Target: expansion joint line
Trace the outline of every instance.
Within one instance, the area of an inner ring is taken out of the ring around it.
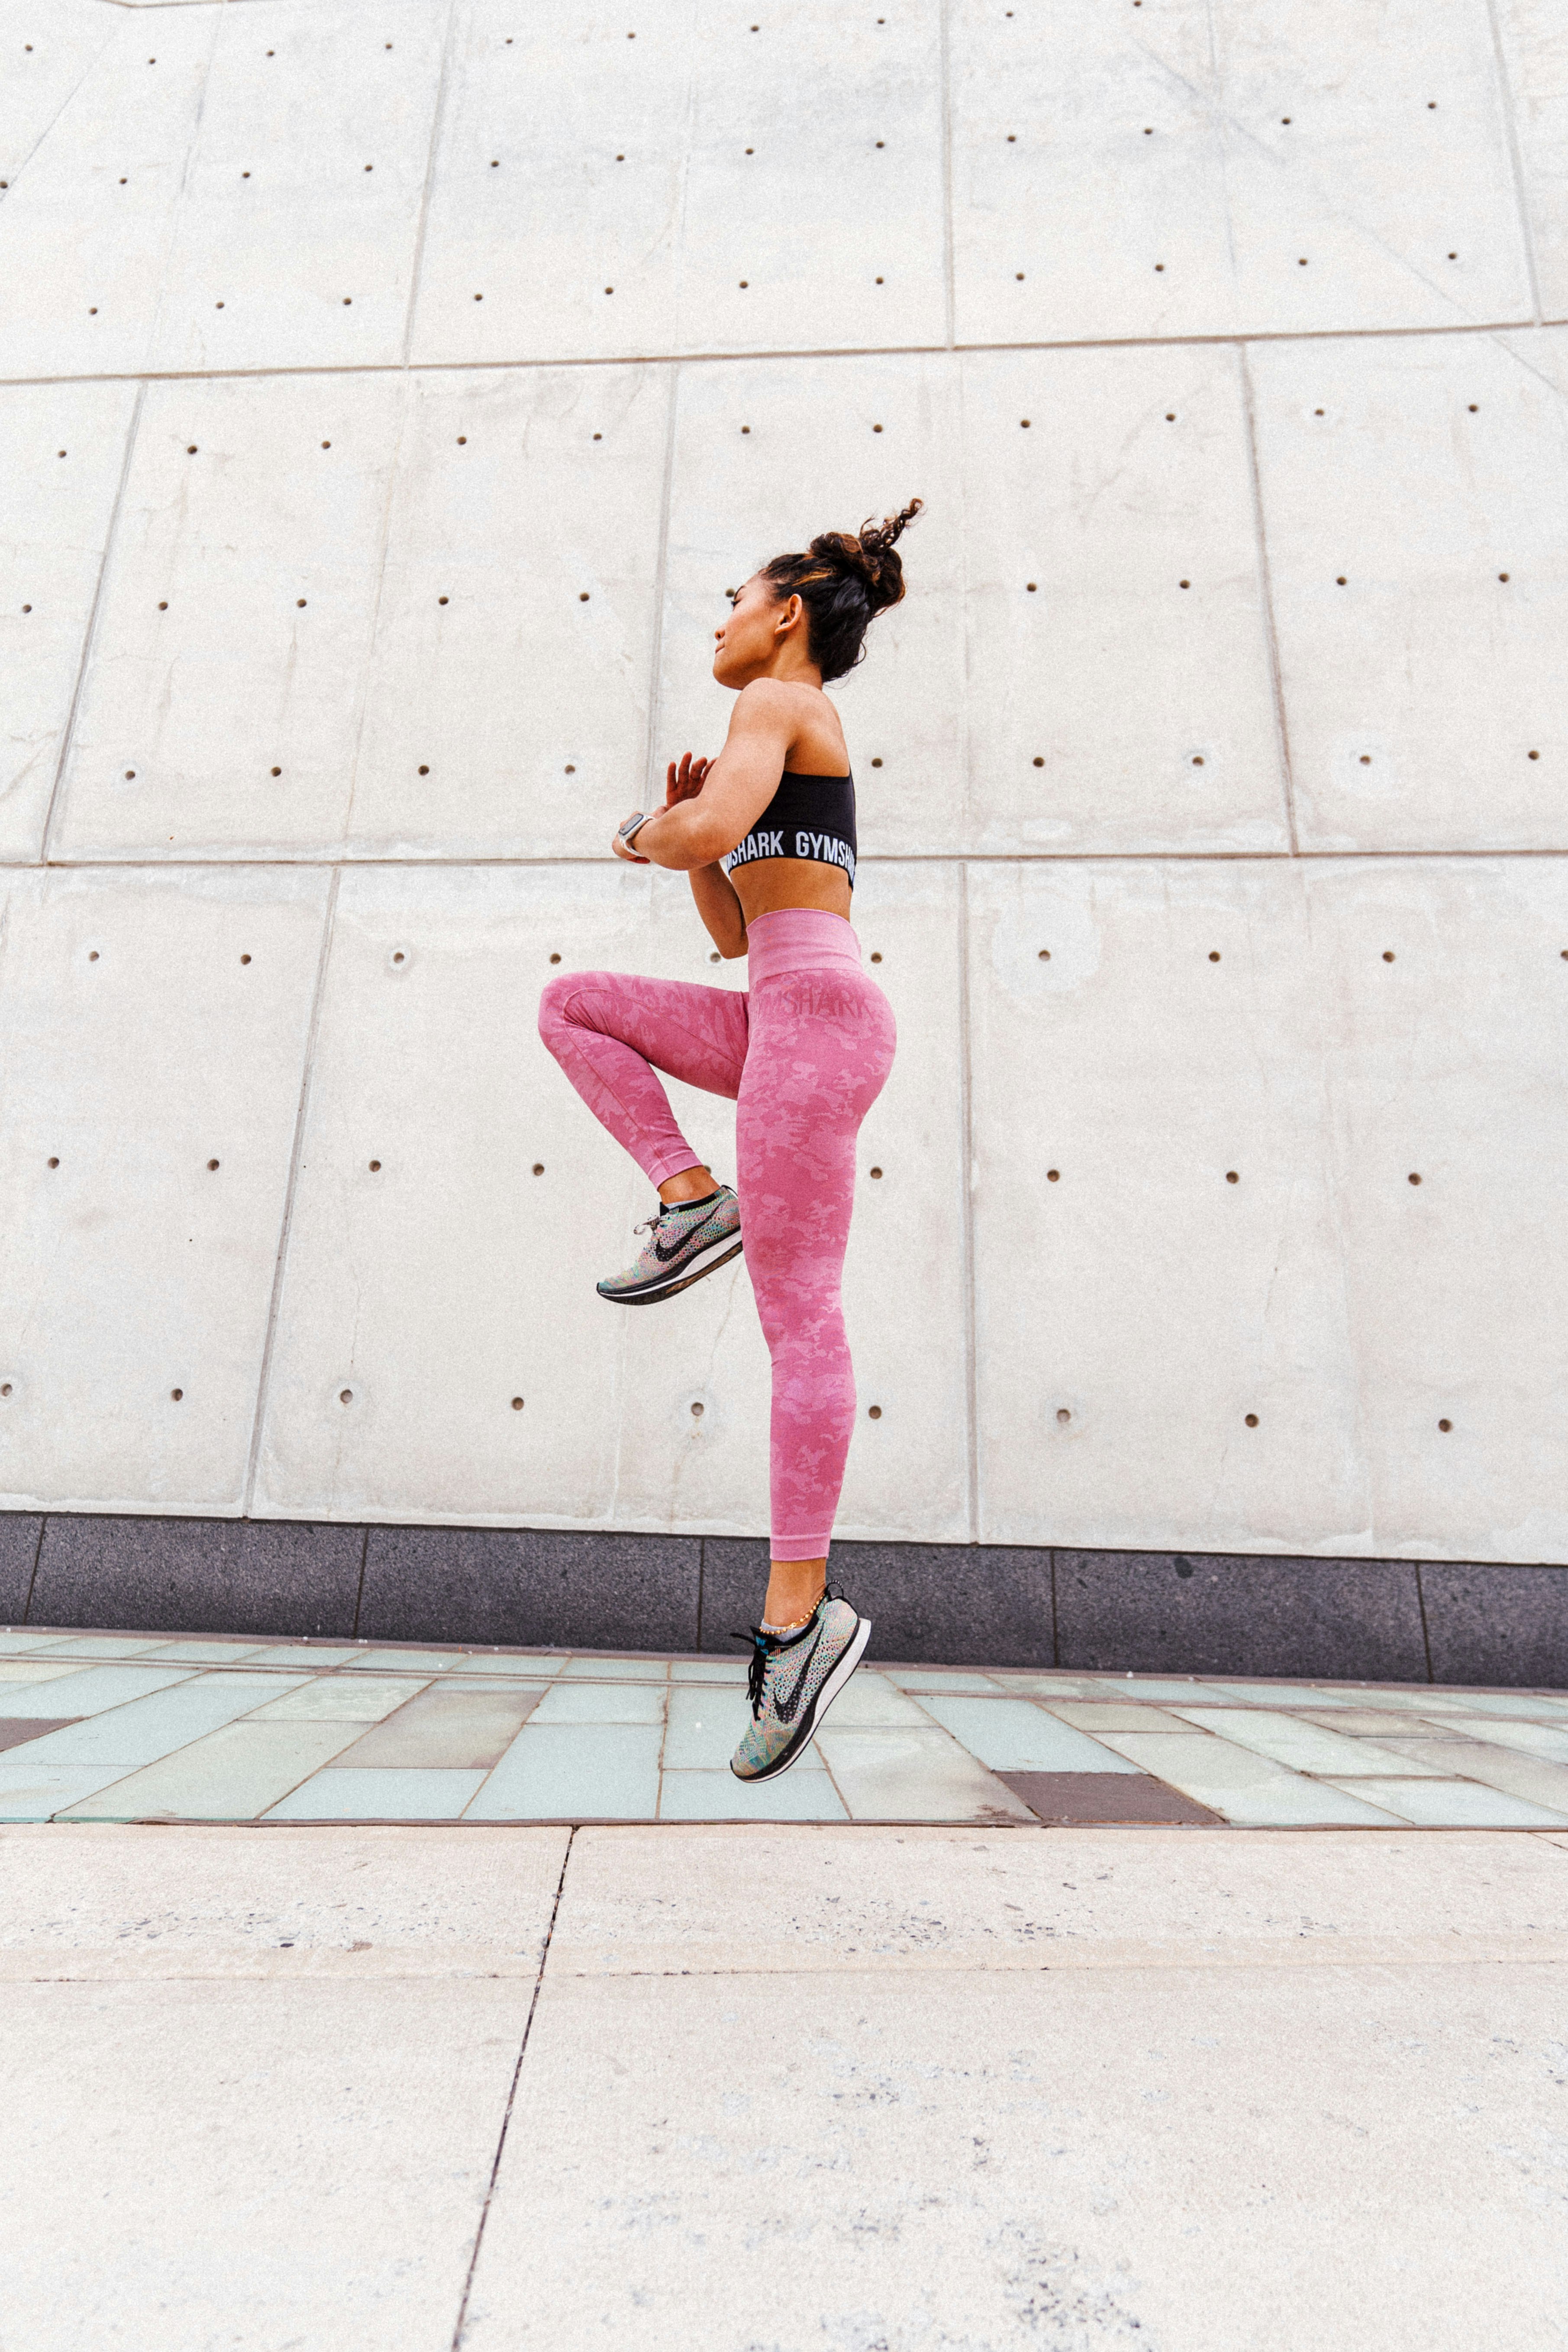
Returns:
[[[473,2283],[505,2147],[523,2064],[544,1977],[575,1832],[574,1826],[568,1829],[566,1845],[541,1955],[535,1983],[517,2055],[487,2188],[476,2231],[451,2343],[451,2352],[460,2352]]]

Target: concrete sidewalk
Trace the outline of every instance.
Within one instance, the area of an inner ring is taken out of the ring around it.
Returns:
[[[7,2352],[435,2352],[621,2347],[672,2352],[972,2352],[1141,2344],[1152,2352],[1521,2352],[1566,2340],[1568,2157],[1561,2114],[1568,2052],[1568,1832],[748,1826],[156,1828],[85,1823],[0,1830],[5,2071],[0,2296]]]

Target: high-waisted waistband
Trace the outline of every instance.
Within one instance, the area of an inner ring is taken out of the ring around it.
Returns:
[[[847,919],[822,908],[789,908],[761,914],[748,924],[748,987],[752,987],[777,974],[791,971],[844,966],[859,971],[862,961],[858,936]]]

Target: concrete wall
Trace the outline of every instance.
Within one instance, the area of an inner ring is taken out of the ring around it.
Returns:
[[[649,1318],[605,1308],[591,1284],[626,1255],[646,1194],[538,1046],[532,1006],[552,969],[606,963],[728,985],[675,877],[615,867],[603,845],[673,751],[717,749],[729,710],[705,656],[724,589],[777,549],[922,494],[908,597],[840,695],[862,796],[858,924],[900,1022],[900,1064],[868,1126],[847,1297],[863,1404],[840,1529],[865,1541],[1477,1561],[1568,1562],[1568,48],[1549,0],[0,0],[0,653],[5,682],[0,761],[0,1491],[11,1509],[753,1536],[765,1526],[766,1363],[742,1267]],[[695,1141],[730,1171],[729,1108],[685,1097]]]

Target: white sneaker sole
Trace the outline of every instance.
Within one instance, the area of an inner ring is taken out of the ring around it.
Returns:
[[[668,1278],[658,1277],[632,1291],[607,1291],[598,1286],[598,1295],[612,1303],[629,1305],[648,1303],[674,1296],[727,1263],[741,1252],[743,1245],[742,1237],[732,1230],[705,1246],[696,1256],[671,1269]]]
[[[757,1785],[779,1777],[797,1762],[814,1741],[828,1708],[837,1698],[861,1661],[872,1627],[870,1621],[859,1617],[855,1633],[844,1654],[829,1675],[816,1696],[808,1727],[783,1759],[757,1775],[740,1776],[747,1785]]]

